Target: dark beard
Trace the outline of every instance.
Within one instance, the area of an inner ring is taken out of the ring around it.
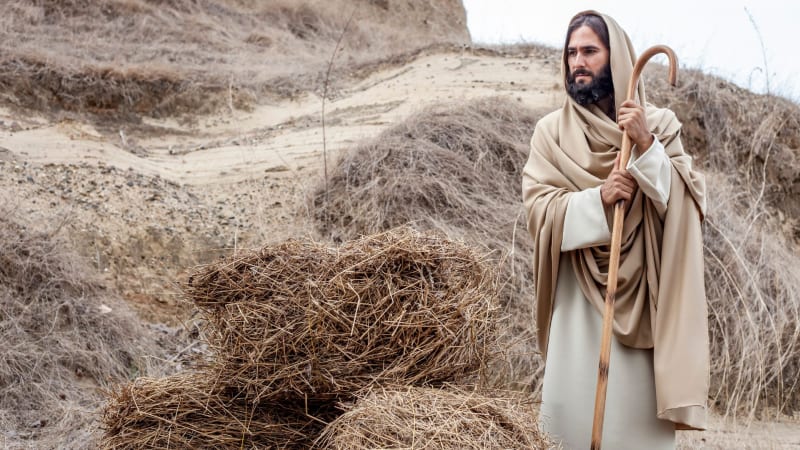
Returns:
[[[614,93],[613,81],[610,70],[610,65],[606,64],[596,76],[587,70],[583,69],[579,69],[567,75],[567,89],[568,93],[576,102],[582,106],[586,106],[594,103]],[[580,84],[575,82],[575,76],[580,74],[591,75],[592,79],[590,83]]]

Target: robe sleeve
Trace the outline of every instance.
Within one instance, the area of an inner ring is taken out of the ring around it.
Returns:
[[[600,186],[598,186],[569,194],[570,195],[567,206],[564,222],[564,231],[561,246],[563,252],[610,243],[610,233],[606,216],[600,195]]]
[[[639,187],[646,196],[651,199],[659,216],[663,220],[665,216],[669,197],[671,178],[671,163],[662,143],[655,137],[650,148],[641,153],[634,147],[631,152],[631,156],[627,166],[628,171],[638,183]]]

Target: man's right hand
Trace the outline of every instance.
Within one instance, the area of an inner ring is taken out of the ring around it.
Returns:
[[[629,202],[636,192],[638,188],[638,184],[631,174],[624,169],[620,169],[619,164],[621,155],[617,152],[613,170],[600,188],[601,198],[604,207],[612,207],[617,201],[622,200]]]

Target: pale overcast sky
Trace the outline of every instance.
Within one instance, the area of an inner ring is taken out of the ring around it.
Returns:
[[[704,71],[720,75],[756,92],[765,92],[768,73],[770,91],[800,102],[800,80],[794,75],[800,71],[800,47],[794,34],[800,21],[800,0],[675,0],[669,1],[619,0],[462,0],[467,12],[468,27],[475,43],[500,43],[533,42],[561,48],[569,19],[578,11],[593,9],[613,16],[629,34],[638,52],[657,44],[667,44],[676,51],[681,67],[700,68]],[[765,49],[762,53],[762,39]]]

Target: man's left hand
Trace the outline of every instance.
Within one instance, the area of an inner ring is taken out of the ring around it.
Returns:
[[[632,100],[626,100],[620,107],[617,117],[619,127],[627,133],[631,140],[637,147],[639,152],[645,152],[652,144],[654,139],[647,126],[645,113],[645,109]]]

